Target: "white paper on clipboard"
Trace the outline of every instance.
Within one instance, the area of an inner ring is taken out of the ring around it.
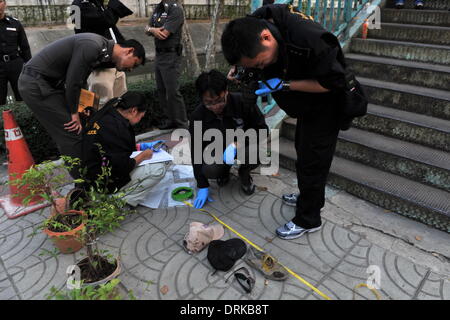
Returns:
[[[146,164],[164,162],[168,161],[172,161],[174,160],[173,156],[172,156],[164,150],[161,150],[157,152],[153,152],[153,155],[151,159],[145,160],[141,162],[138,166],[141,166]],[[134,158],[135,157],[143,151],[136,151],[131,154],[130,158]]]

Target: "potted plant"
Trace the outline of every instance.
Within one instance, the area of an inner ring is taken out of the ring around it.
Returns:
[[[51,239],[59,250],[63,253],[72,253],[82,249],[82,232],[84,228],[85,213],[77,207],[76,192],[69,192],[70,201],[66,201],[57,190],[59,188],[73,181],[68,175],[67,172],[80,165],[80,160],[62,156],[60,161],[45,161],[38,165],[34,165],[25,172],[20,179],[10,182],[20,188],[26,188],[30,193],[23,198],[24,205],[28,205],[29,202],[38,198],[42,201],[47,201],[51,206],[51,215],[37,228],[43,230]]]
[[[83,234],[83,240],[86,247],[87,256],[76,264],[81,270],[81,280],[84,285],[96,286],[106,283],[115,278],[119,275],[121,270],[120,259],[107,251],[100,248],[97,241],[99,236],[108,232],[111,232],[118,228],[127,215],[134,213],[136,211],[126,208],[126,201],[122,198],[125,196],[125,192],[109,194],[107,186],[107,182],[111,175],[111,169],[105,160],[101,168],[101,172],[98,177],[93,183],[85,185],[84,193],[80,204],[87,217]]]

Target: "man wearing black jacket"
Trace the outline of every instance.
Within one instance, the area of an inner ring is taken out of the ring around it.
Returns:
[[[325,185],[335,149],[339,129],[344,125],[339,104],[346,88],[344,57],[338,39],[309,17],[287,5],[274,4],[265,6],[255,11],[252,16],[231,21],[226,27],[222,36],[222,47],[225,57],[230,64],[261,70],[263,80],[255,94],[264,94],[271,93],[280,107],[297,120],[295,143],[297,158],[296,168],[300,193],[292,195],[289,200],[296,202],[296,217],[275,231],[281,239],[295,239],[306,233],[319,230],[322,224],[320,213],[325,201]]]
[[[230,169],[236,157],[243,160],[238,171],[242,189],[245,194],[250,195],[256,190],[249,172],[259,166],[259,160],[257,156],[258,146],[261,141],[260,129],[268,130],[264,117],[256,105],[250,106],[244,104],[240,93],[228,93],[227,88],[227,78],[217,70],[211,70],[200,75],[196,81],[196,88],[202,103],[195,109],[191,116],[189,129],[190,137],[191,157],[198,190],[194,204],[195,208],[201,208],[208,201],[212,201],[209,192],[209,184],[208,179],[216,179],[220,187],[228,182]],[[204,133],[211,129],[222,136],[222,144],[210,152],[215,154],[219,152],[220,161],[212,163],[207,163],[204,158],[206,148],[211,147],[216,141],[209,142]],[[247,141],[239,145],[239,134],[237,129],[243,129],[242,135],[249,133],[249,129],[254,129],[256,140],[255,145],[248,145],[252,143]],[[234,143],[226,140],[227,132],[236,134],[237,139],[233,139]],[[256,155],[253,157],[249,154]]]
[[[126,7],[118,0],[110,0],[105,7],[103,0],[74,0],[72,4],[80,8],[79,12],[75,12],[75,15],[80,13],[80,25],[77,25],[77,16],[74,17],[75,26],[74,30],[76,34],[81,33],[94,33],[102,36],[109,40],[113,40],[116,44],[125,40],[116,25],[119,19],[134,13]],[[98,94],[100,98],[100,105],[102,105],[114,97],[120,96],[127,91],[126,78],[125,73],[117,70],[112,63],[105,63],[100,65],[92,72],[87,81],[90,90]]]

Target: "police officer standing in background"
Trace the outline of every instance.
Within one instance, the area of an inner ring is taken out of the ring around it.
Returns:
[[[226,27],[222,35],[222,49],[225,57],[230,64],[261,70],[263,81],[255,94],[264,94],[271,93],[280,107],[297,120],[295,143],[297,158],[296,168],[300,193],[292,195],[296,208],[296,214],[294,218],[276,230],[277,236],[286,240],[298,238],[304,234],[319,230],[322,224],[320,212],[325,202],[325,185],[335,150],[339,129],[346,124],[340,121],[342,113],[339,101],[344,97],[346,86],[345,61],[339,42],[335,36],[309,17],[295,10],[291,5],[269,4],[255,11],[252,16],[231,21]]]
[[[130,10],[118,0],[110,0],[107,6],[104,5],[103,0],[74,0],[72,4],[80,7],[81,20],[80,25],[76,25],[74,30],[76,34],[89,32],[98,34],[117,43],[125,40],[123,36],[118,29],[116,25],[119,19],[134,13]],[[127,91],[126,78],[125,73],[117,70],[112,63],[104,63],[97,67],[91,74],[88,79],[89,90],[97,93],[100,97],[100,104],[101,106],[114,97],[119,97]],[[76,22],[76,18],[73,20]]]
[[[158,128],[163,129],[188,128],[187,114],[183,98],[179,90],[179,84],[178,80],[180,75],[182,47],[181,43],[182,31],[182,26],[184,22],[184,17],[183,10],[177,5],[176,0],[162,0],[157,6],[150,20],[150,24],[146,30],[146,34],[155,37],[155,48],[156,52],[155,65],[155,75],[160,105],[166,114],[168,121]]]
[[[5,14],[6,6],[6,0],[0,0],[0,105],[6,104],[7,100],[7,94],[8,80],[10,84],[15,96],[16,101],[22,101],[17,85],[18,79],[24,63],[31,59],[31,52],[24,28],[18,20]]]

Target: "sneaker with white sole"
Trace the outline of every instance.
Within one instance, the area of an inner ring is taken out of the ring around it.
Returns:
[[[280,227],[276,230],[276,233],[278,237],[285,240],[289,240],[297,238],[301,236],[306,233],[309,233],[317,231],[321,229],[321,226],[314,228],[309,229],[305,229],[299,226],[298,226],[291,221]]]
[[[282,196],[282,200],[284,204],[291,206],[296,206],[298,197],[299,197],[299,193],[293,193],[289,194],[283,194]]]

